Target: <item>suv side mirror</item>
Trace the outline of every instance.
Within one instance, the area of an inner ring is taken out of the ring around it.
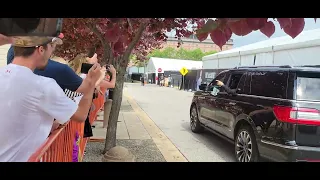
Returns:
[[[199,84],[199,89],[203,91],[206,90],[207,86],[207,84],[201,84],[200,86]]]

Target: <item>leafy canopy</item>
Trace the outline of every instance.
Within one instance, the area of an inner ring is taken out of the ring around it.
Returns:
[[[96,47],[96,52],[102,56],[105,61],[109,61],[116,58],[125,59],[129,59],[130,54],[136,55],[138,59],[146,59],[148,54],[153,50],[161,47],[161,44],[168,38],[164,33],[174,30],[177,38],[184,37],[188,37],[195,32],[200,42],[210,37],[214,43],[221,47],[231,38],[232,34],[243,36],[247,35],[254,31],[259,31],[269,37],[273,35],[275,31],[275,24],[268,18],[65,18],[63,27],[64,39],[64,44],[57,50],[56,54],[69,60],[81,53],[86,53],[91,47]],[[305,23],[304,18],[273,18],[279,23],[282,30],[287,34],[294,38],[303,31]],[[121,62],[126,66],[127,60]]]

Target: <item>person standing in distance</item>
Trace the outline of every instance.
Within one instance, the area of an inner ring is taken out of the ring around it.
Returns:
[[[37,68],[42,70],[47,66],[49,58],[55,48],[57,38],[48,38],[48,41],[44,42],[40,45],[33,42],[31,38],[26,47],[20,47],[14,46],[15,57],[12,63],[1,68],[0,69],[0,100],[1,98],[0,107],[0,162],[26,162],[33,153],[44,143],[48,136],[52,127],[54,119],[61,124],[66,123],[70,119],[81,122],[85,121],[90,107],[95,84],[98,80],[100,76],[100,65],[96,64],[91,68],[86,79],[84,79],[88,85],[83,91],[83,97],[78,105],[73,101],[67,97],[54,79],[49,78],[37,75],[32,72]]]

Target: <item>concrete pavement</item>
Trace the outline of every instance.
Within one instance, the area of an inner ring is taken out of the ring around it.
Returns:
[[[124,88],[124,95],[119,116],[118,120],[117,135],[117,140],[132,140],[129,142],[136,142],[133,140],[140,140],[140,144],[142,145],[144,141],[141,140],[152,140],[156,146],[157,150],[161,153],[166,162],[187,162],[187,159],[183,155],[173,144],[166,136],[155,124],[143,110],[139,106],[134,99],[128,96],[126,92],[127,88]],[[98,118],[98,120],[94,123],[95,127],[93,131],[94,136],[89,139],[96,141],[104,141],[106,134],[106,129],[102,127],[102,121],[103,117],[101,112]],[[145,147],[140,146],[142,150]],[[102,148],[100,146],[95,148]],[[151,151],[156,151],[154,150],[148,150]]]
[[[122,103],[119,115],[117,129],[117,139],[151,139],[151,138],[138,117],[125,97],[124,96]],[[106,133],[107,129],[102,127],[103,125],[103,112],[100,112],[97,121],[94,123],[95,127],[93,130],[93,136],[91,139],[99,140],[104,140],[106,136]]]
[[[193,93],[166,87],[161,87],[154,85],[141,86],[140,84],[126,83],[125,91],[132,97],[139,107],[154,123],[175,147],[185,156],[188,161],[195,162],[231,162],[235,161],[233,153],[233,145],[218,137],[212,134],[207,132],[200,134],[195,134],[191,132],[189,125],[189,112],[190,104],[192,99]],[[145,126],[149,126],[146,123]]]

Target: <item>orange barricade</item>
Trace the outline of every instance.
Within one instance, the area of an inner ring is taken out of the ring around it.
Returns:
[[[72,162],[73,146],[75,140],[76,134],[77,131],[81,138],[79,147],[80,155],[80,160],[82,160],[87,141],[87,138],[82,138],[84,129],[84,123],[79,123],[71,120],[67,124],[60,126],[56,131],[52,132],[45,142],[36,152],[32,154],[28,161],[29,162]],[[98,97],[93,101],[95,107],[94,111],[90,112],[89,120],[91,124],[96,120],[97,114],[102,107],[104,103],[104,94],[99,93]]]

